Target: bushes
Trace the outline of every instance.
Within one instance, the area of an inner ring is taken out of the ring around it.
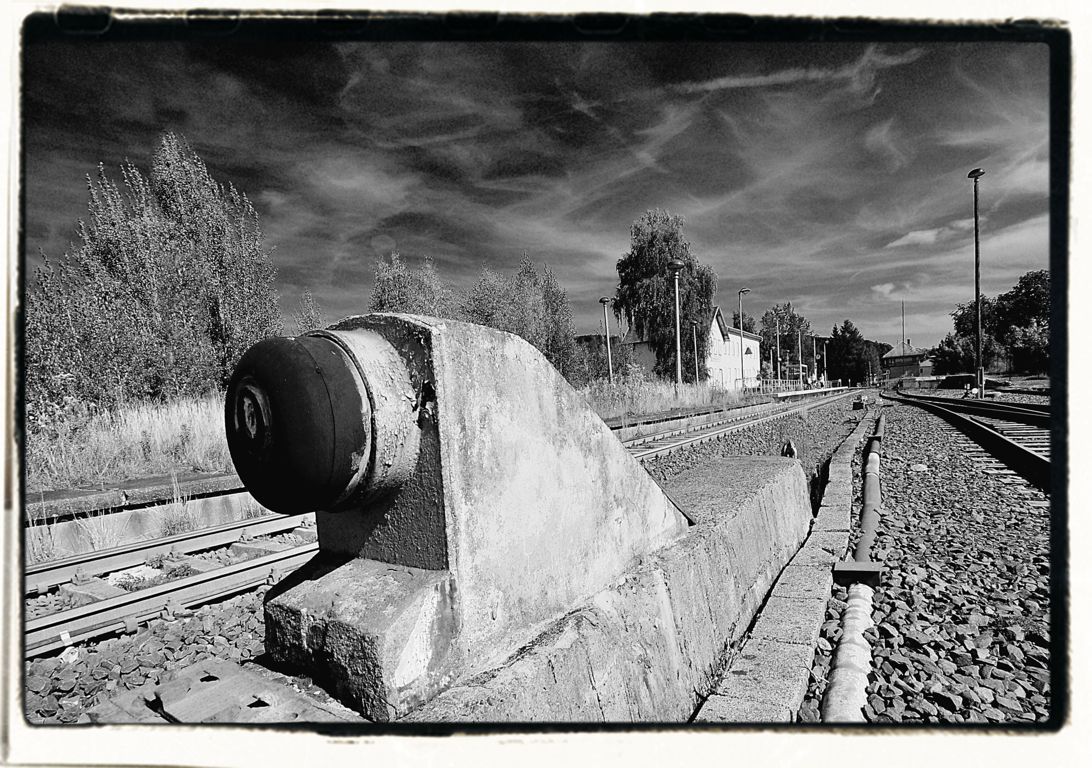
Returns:
[[[279,312],[273,283],[275,272],[264,248],[255,210],[243,193],[215,181],[198,155],[179,137],[169,132],[161,137],[148,179],[129,161],[121,169],[122,185],[113,182],[101,165],[96,180],[89,179],[88,219],[78,224],[79,244],[55,263],[46,260],[27,292],[25,314],[25,393],[29,429],[51,429],[89,407],[98,410],[137,400],[166,401],[207,392],[225,383],[236,360],[252,342],[279,331]]]
[[[394,252],[389,259],[378,262],[370,310],[374,312],[402,312],[472,322],[519,335],[538,349],[569,381],[576,372],[574,323],[567,297],[550,268],[543,264],[541,271],[525,256],[515,274],[504,277],[484,267],[478,281],[465,295],[461,295],[444,283],[431,260],[426,258],[420,267],[410,268]]]

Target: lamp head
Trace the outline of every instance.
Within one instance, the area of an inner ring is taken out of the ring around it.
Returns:
[[[985,174],[985,171],[981,168],[975,168],[968,173],[967,177],[976,180]]]
[[[604,296],[599,299],[599,303],[606,305],[614,302],[616,300],[612,297]]]
[[[737,292],[741,295],[749,293],[752,290],[748,288],[743,288]]]
[[[685,266],[685,264],[682,260],[678,259],[672,259],[667,265],[669,270],[674,274],[676,274],[682,270]]]

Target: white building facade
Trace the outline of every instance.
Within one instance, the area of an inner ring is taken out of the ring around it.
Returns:
[[[760,336],[728,325],[718,306],[714,311],[709,334],[709,342],[706,361],[708,373],[708,382],[729,390],[737,390],[743,385],[749,388],[759,386],[760,360]],[[741,358],[741,335],[742,337],[742,361]]]
[[[743,382],[747,388],[759,386],[760,364],[760,336],[728,326],[718,307],[714,309],[709,335],[706,360],[707,378],[705,382],[727,390],[738,390]],[[655,353],[647,342],[637,339],[628,332],[622,342],[631,345],[634,361],[651,372],[656,364]],[[690,343],[689,333],[684,333],[683,344]],[[742,366],[740,337],[742,333]]]

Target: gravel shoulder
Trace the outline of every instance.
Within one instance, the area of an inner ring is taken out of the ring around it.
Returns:
[[[1050,717],[1050,510],[1048,497],[1026,483],[994,469],[989,461],[973,456],[969,441],[941,420],[914,406],[884,406],[888,418],[881,461],[882,510],[873,558],[886,557],[884,574],[873,600],[873,669],[868,688],[867,720],[880,723],[971,723],[1009,725],[1043,723]],[[840,632],[835,620],[844,606],[844,590],[832,595],[812,676],[812,686],[800,719],[818,721],[816,708],[829,668],[829,646],[835,646]],[[855,472],[855,490],[859,504],[860,474]]]

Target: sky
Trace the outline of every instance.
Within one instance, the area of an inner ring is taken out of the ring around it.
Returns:
[[[26,48],[24,80],[25,254],[29,269],[68,250],[87,207],[86,177],[102,163],[115,180],[126,157],[146,171],[162,131],[182,133],[219,181],[232,183],[254,202],[278,276],[282,314],[289,316],[303,290],[311,290],[328,321],[367,311],[377,261],[395,250],[412,265],[430,256],[443,276],[458,288],[475,283],[483,267],[513,271],[523,255],[551,267],[571,301],[578,333],[601,331],[600,296],[613,293],[632,222],[652,207],[682,216],[692,253],[719,275],[718,305],[731,312],[743,287],[747,315],[790,300],[820,334],[849,317],[867,338],[894,344],[899,340],[903,301],[907,335],[915,346],[933,346],[949,331],[955,303],[974,300],[974,267],[971,168],[987,170],[980,182],[982,290],[989,297],[1007,291],[1028,270],[1049,268],[1049,50],[1033,43],[419,43],[247,43],[213,39],[205,42],[42,42]]]

